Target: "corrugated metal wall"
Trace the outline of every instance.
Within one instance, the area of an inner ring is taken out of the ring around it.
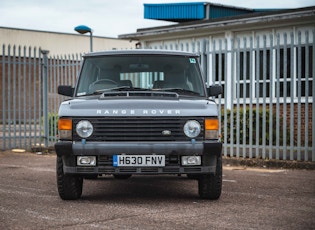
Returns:
[[[144,18],[151,19],[165,20],[172,21],[186,21],[208,19],[213,19],[250,13],[255,12],[252,10],[243,8],[231,7],[217,4],[198,2],[196,3],[189,3],[155,4],[144,4]]]
[[[210,5],[209,9],[210,13],[209,19],[215,19],[225,17],[233,16],[237,15],[246,14],[253,12],[254,11],[242,9],[236,8],[227,7],[214,5]]]
[[[184,19],[182,20],[191,19],[202,19],[205,17],[204,4],[205,3],[179,3],[175,4],[144,4],[144,18],[149,19],[158,19],[162,20],[175,19]]]

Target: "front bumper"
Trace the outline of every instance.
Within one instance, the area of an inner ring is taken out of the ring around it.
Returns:
[[[194,143],[196,142],[147,142],[143,143],[127,142],[88,142],[86,143],[61,141],[55,144],[56,152],[58,156],[63,158],[64,168],[64,174],[80,174],[84,175],[89,174],[205,174],[214,173],[216,169],[216,161],[217,157],[221,156],[222,146],[222,142],[212,141]],[[161,155],[165,155],[165,167],[114,167],[112,156],[117,154],[136,155],[148,155],[152,154]],[[202,165],[198,166],[181,166],[180,157],[184,155],[198,155],[202,156]],[[76,166],[76,156],[96,156],[97,160],[97,165],[92,167],[88,166]]]

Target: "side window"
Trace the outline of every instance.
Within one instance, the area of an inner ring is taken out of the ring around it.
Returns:
[[[197,65],[199,64],[192,64],[194,65],[190,65],[185,71],[185,81],[189,88],[189,90],[197,92],[202,92],[203,90],[203,80],[200,75],[198,69],[199,69]]]
[[[80,77],[79,87],[77,93],[78,96],[87,94],[88,92],[89,94],[89,86],[99,78],[100,71],[99,68],[89,61],[87,61],[89,60],[85,61],[83,70]]]

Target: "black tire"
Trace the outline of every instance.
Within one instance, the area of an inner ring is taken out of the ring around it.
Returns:
[[[128,179],[133,175],[130,174],[113,174],[114,178],[117,179],[123,180]]]
[[[205,199],[209,199],[214,200],[219,199],[219,198],[221,194],[222,186],[222,158],[221,156],[217,158],[217,161],[216,170],[215,174],[209,174],[201,175],[198,180],[198,184],[199,194],[200,198]]]
[[[56,167],[57,181],[58,192],[61,199],[66,200],[75,200],[80,198],[82,193],[83,182],[83,178],[77,176],[65,175],[63,171],[63,162],[61,157],[57,157]]]

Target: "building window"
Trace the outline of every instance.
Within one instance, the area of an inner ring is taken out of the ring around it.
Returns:
[[[243,51],[245,52],[240,52],[239,59],[239,65],[235,65],[238,66],[239,66],[238,71],[239,71],[240,81],[239,80],[240,88],[240,97],[243,98],[249,98],[250,96],[250,78],[251,80],[250,73],[251,75],[250,68],[252,63],[250,62],[251,58],[250,53],[249,51]]]
[[[270,63],[271,59],[270,54],[270,50],[260,50],[258,53],[256,50],[256,61],[255,59],[256,67],[256,85],[257,83],[259,87],[258,89],[256,88],[255,96],[258,97],[270,97],[270,82],[271,84],[270,78],[271,74],[270,73]]]
[[[263,98],[274,100],[278,98],[286,99],[290,100],[300,98],[312,97],[314,94],[313,83],[314,53],[312,43],[306,44],[298,44],[276,45],[257,48],[249,48],[242,44],[235,49],[230,51],[226,50],[218,50],[211,54],[211,60],[209,70],[210,74],[215,82],[221,84],[227,92],[223,92],[222,98],[230,92],[231,96],[235,99],[240,99],[250,101],[247,99],[255,99],[259,100]]]
[[[251,51],[243,51],[236,55],[236,69],[238,76],[239,74],[239,79],[237,79],[236,84],[240,84],[240,98],[250,98],[251,96],[256,98],[259,97],[270,97],[270,88],[272,83],[271,76],[270,62],[271,62],[270,50],[261,50],[257,51],[249,52]]]
[[[215,65],[214,71],[215,81],[219,84],[221,84],[223,92],[222,91],[221,97],[224,98],[225,92],[225,86],[224,88],[225,82],[225,76],[226,59],[225,61],[226,55],[223,53],[216,53],[215,56],[215,61],[214,59]]]
[[[290,97],[291,95],[291,85],[292,73],[291,69],[293,68],[292,64],[294,60],[291,60],[293,56],[292,49],[290,48],[280,48],[276,53],[276,64],[275,62],[276,70],[276,80],[275,78],[276,83],[276,96],[283,97]],[[278,93],[277,89],[280,89]]]
[[[296,96],[300,96],[304,97],[311,96],[313,95],[313,91],[312,87],[313,77],[312,75],[313,71],[313,47],[311,46],[297,47],[296,70],[297,81],[296,92]]]

